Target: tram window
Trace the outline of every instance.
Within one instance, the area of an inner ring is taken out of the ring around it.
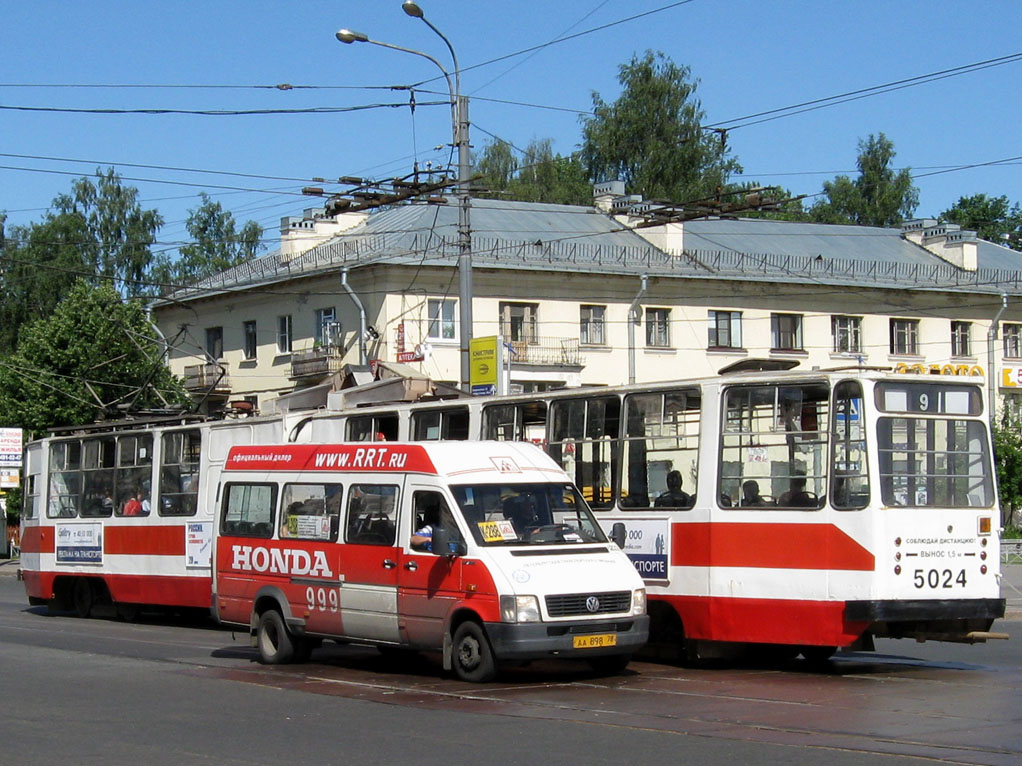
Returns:
[[[354,484],[349,490],[345,539],[349,543],[388,546],[394,545],[396,536],[396,516],[398,489],[397,485]]]
[[[112,437],[86,438],[82,444],[82,505],[80,511],[81,517],[106,517],[112,515],[115,507],[114,489],[115,439]]]
[[[77,440],[51,443],[50,449],[48,505],[47,514],[49,518],[71,518],[78,515],[81,498],[81,443]]]
[[[544,443],[547,414],[546,402],[540,401],[528,401],[514,404],[485,406],[482,413],[484,438],[503,441],[531,441],[537,443]]]
[[[170,432],[163,435],[160,480],[160,493],[159,512],[161,516],[191,516],[196,514],[199,485],[199,468],[201,441],[200,431],[196,430]]]
[[[834,388],[834,408],[832,421],[831,502],[834,507],[843,510],[854,510],[866,507],[870,499],[870,487],[868,471],[866,432],[863,421],[863,395],[860,383],[853,381],[844,381]]]
[[[370,415],[350,417],[347,422],[347,441],[398,441],[398,414],[388,413],[386,414]]]
[[[697,477],[700,404],[699,391],[671,391],[627,396],[625,400],[625,427],[622,468],[621,507],[635,509],[653,507],[686,509],[694,506]]]
[[[621,403],[618,397],[604,397],[555,400],[550,406],[550,427],[547,452],[572,478],[592,507],[604,508],[613,506],[617,463],[617,440],[619,433]]]
[[[23,497],[23,501],[22,514],[25,519],[32,519],[36,518],[38,514],[39,498],[39,474],[28,474],[26,477],[25,493]]]
[[[279,537],[283,539],[336,540],[341,508],[343,500],[343,488],[341,484],[286,484],[283,489],[281,507],[282,511]]]
[[[221,533],[230,536],[268,538],[273,537],[273,523],[278,487],[273,484],[228,483],[225,488],[221,524]]]
[[[117,439],[117,466],[115,470],[115,513],[120,516],[147,516],[150,512],[150,495],[152,487],[152,462],[153,438],[151,434],[122,436]]]
[[[888,506],[973,508],[990,507],[994,499],[986,425],[982,421],[958,419],[895,417],[883,417],[878,422],[878,452],[882,501]]]
[[[413,413],[412,420],[412,426],[413,440],[418,441],[447,440],[467,440],[469,435],[469,415],[467,407],[443,410],[427,410]]]
[[[814,509],[823,507],[827,487],[829,391],[825,383],[807,383],[796,385],[735,386],[726,389],[721,444],[719,502],[722,507],[767,509],[776,507]]]

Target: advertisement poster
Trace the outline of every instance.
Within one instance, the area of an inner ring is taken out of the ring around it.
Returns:
[[[186,532],[186,566],[192,568],[209,568],[211,564],[212,538],[213,526],[212,522],[187,523]]]
[[[75,524],[58,525],[56,529],[56,543],[55,550],[57,563],[80,564],[102,564],[103,556],[102,523],[81,523]]]
[[[626,538],[624,551],[644,580],[667,581],[669,576],[670,521],[666,519],[636,519],[631,516],[602,520],[603,527],[608,530],[617,522],[624,523],[626,530]]]
[[[18,428],[0,428],[0,466],[7,467],[16,467],[21,466],[22,462],[23,445],[22,436],[22,429]]]

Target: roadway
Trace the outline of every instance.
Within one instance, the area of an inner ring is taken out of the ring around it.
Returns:
[[[877,653],[843,653],[821,668],[796,660],[783,663],[713,663],[687,668],[638,660],[621,677],[599,678],[580,665],[547,661],[505,671],[495,683],[473,686],[442,675],[437,659],[426,656],[395,660],[366,647],[326,645],[305,666],[263,667],[243,636],[204,622],[146,617],[134,624],[104,619],[83,620],[28,607],[19,581],[0,575],[0,751],[10,763],[51,763],[58,759],[103,763],[245,764],[318,763],[357,759],[361,763],[449,763],[481,757],[494,764],[544,761],[588,764],[680,760],[698,763],[816,764],[864,766],[879,757],[898,766],[926,759],[950,763],[1015,765],[1022,755],[1022,567],[1007,567],[1003,586],[1011,617],[994,626],[1012,639],[973,646],[879,640]]]

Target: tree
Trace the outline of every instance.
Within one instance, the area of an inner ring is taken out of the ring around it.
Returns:
[[[153,274],[159,283],[188,284],[238,265],[255,257],[261,247],[262,227],[250,220],[238,231],[233,215],[203,192],[200,196],[202,202],[198,207],[190,210],[186,227],[193,240],[180,248],[178,259],[174,262],[161,260]]]
[[[84,221],[79,216],[49,216],[43,223],[13,228],[0,247],[0,354],[8,353],[15,348],[19,331],[23,324],[49,316],[63,297],[77,280],[91,273],[85,259],[82,244],[89,236]]]
[[[102,416],[132,410],[188,403],[189,398],[164,362],[156,332],[138,301],[127,301],[110,285],[93,286],[79,279],[49,317],[24,325],[15,352],[0,360],[0,423],[35,431],[55,426],[87,424]]]
[[[150,249],[164,220],[156,210],[143,210],[139,204],[137,188],[123,186],[112,167],[105,174],[97,168],[95,184],[90,178],[80,178],[72,184],[72,193],[59,195],[53,202],[58,216],[78,217],[83,223],[89,237],[82,241],[83,256],[95,276],[115,280],[127,296],[136,296],[148,292],[147,280],[153,257]]]
[[[981,239],[1000,244],[1022,251],[1022,209],[1018,203],[1010,206],[1007,196],[989,197],[983,193],[970,196],[963,196],[950,208],[940,214],[940,220],[957,224],[964,229],[976,231]]]
[[[577,156],[562,156],[553,152],[551,139],[539,139],[531,142],[526,148],[520,162],[513,153],[511,145],[503,141],[494,141],[487,145],[476,164],[476,172],[482,176],[481,184],[487,189],[481,196],[524,201],[563,204],[586,204],[592,200],[591,185]]]
[[[857,163],[860,175],[854,180],[842,175],[824,184],[824,198],[810,208],[810,216],[815,221],[825,223],[846,223],[882,227],[896,226],[912,215],[918,204],[918,189],[913,185],[909,169],[896,171],[890,166],[895,154],[893,143],[881,133],[860,141]]]
[[[624,88],[615,103],[606,103],[597,93],[593,93],[593,115],[583,117],[581,161],[591,181],[624,180],[627,193],[640,194],[647,198],[683,203],[714,197],[726,184],[730,174],[742,170],[736,159],[730,158],[723,135],[702,128],[704,113],[695,94],[698,82],[690,79],[690,69],[675,64],[663,54],[649,51],[642,58],[636,57],[619,69],[619,81]]]
[[[1003,410],[999,423],[995,424],[994,433],[994,447],[997,482],[1002,511],[1001,523],[1005,526],[1013,526],[1015,509],[1022,505],[1022,416],[1017,409],[1007,406]]]

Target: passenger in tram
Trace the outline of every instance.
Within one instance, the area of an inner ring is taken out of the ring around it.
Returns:
[[[817,500],[815,496],[806,491],[806,478],[803,476],[796,476],[791,479],[789,490],[781,495],[778,501],[778,506],[797,507],[817,507]]]
[[[762,507],[770,504],[767,500],[760,495],[758,483],[754,480],[747,480],[742,485],[742,497],[741,506],[746,507]]]
[[[125,502],[122,512],[122,516],[137,516],[142,515],[142,505],[141,500],[143,493],[139,490]]]
[[[693,504],[694,498],[682,490],[682,476],[679,470],[672,470],[667,475],[667,490],[658,497],[654,503],[654,507],[688,508]]]

